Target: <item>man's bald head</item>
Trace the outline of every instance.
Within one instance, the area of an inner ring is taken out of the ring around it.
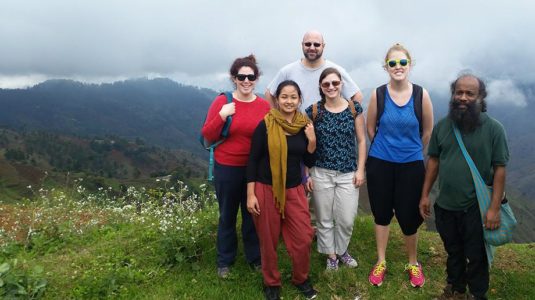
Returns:
[[[322,57],[324,46],[324,40],[322,34],[318,31],[313,30],[306,32],[303,38],[302,44],[302,48],[305,59],[304,64],[310,68],[312,64],[322,63]]]
[[[306,32],[304,36],[303,37],[303,43],[309,40],[310,39],[314,39],[312,40],[318,41],[323,44],[324,42],[323,36],[319,31],[315,30],[311,30],[307,32]]]

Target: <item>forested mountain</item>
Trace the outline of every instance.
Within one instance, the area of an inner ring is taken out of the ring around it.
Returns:
[[[67,80],[50,80],[27,89],[0,90],[0,126],[57,132],[82,136],[97,136],[114,135],[132,140],[140,138],[152,145],[157,145],[165,147],[186,149],[195,152],[199,150],[197,136],[208,107],[216,93],[215,91],[182,85],[168,79],[137,79],[105,84],[88,84]]]
[[[190,152],[179,150],[168,150],[152,145],[147,145],[140,139],[129,141],[116,136],[96,137],[90,139],[49,132],[37,131],[17,131],[0,128],[0,202],[18,199],[22,196],[29,196],[31,192],[28,186],[38,188],[44,185],[60,185],[67,184],[76,178],[85,178],[84,186],[89,189],[122,184],[140,184],[147,185],[155,182],[155,177],[170,176],[168,179],[184,181],[188,183],[201,180],[206,176],[206,162]]]

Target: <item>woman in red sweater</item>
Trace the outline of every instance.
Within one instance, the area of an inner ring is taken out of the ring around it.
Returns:
[[[228,116],[233,116],[228,136],[224,142],[215,148],[214,184],[219,205],[219,222],[217,236],[217,275],[223,278],[228,276],[230,271],[229,267],[234,263],[237,253],[237,242],[236,223],[238,210],[241,206],[242,222],[242,235],[246,260],[253,268],[259,268],[261,263],[260,256],[259,244],[252,218],[247,209],[247,194],[246,167],[251,145],[251,138],[256,127],[270,109],[268,102],[254,94],[254,89],[260,73],[254,55],[235,59],[230,69],[230,77],[235,86],[232,103],[227,103],[225,94],[216,97],[209,109],[205,123],[202,129],[202,135],[208,140],[217,141]]]

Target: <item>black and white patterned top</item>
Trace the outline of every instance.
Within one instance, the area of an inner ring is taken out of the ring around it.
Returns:
[[[314,123],[316,138],[316,150],[315,154],[316,158],[315,166],[344,173],[353,172],[357,170],[357,154],[355,124],[354,119],[349,106],[343,111],[338,113],[331,113],[318,103],[318,112]],[[363,110],[360,104],[355,101],[355,108],[357,115],[361,114]],[[310,119],[312,119],[312,105],[305,110]]]

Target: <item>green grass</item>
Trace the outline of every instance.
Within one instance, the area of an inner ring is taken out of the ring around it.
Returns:
[[[18,259],[25,270],[40,265],[44,270],[43,276],[47,281],[47,287],[42,299],[262,299],[262,276],[247,265],[240,246],[239,255],[228,279],[219,279],[216,274],[215,259],[215,237],[217,226],[216,206],[210,206],[194,214],[200,214],[198,226],[202,231],[198,236],[199,255],[189,259],[176,256],[167,236],[156,229],[148,223],[131,222],[111,216],[108,221],[98,226],[90,227],[80,234],[63,229],[73,224],[61,224],[54,234],[36,234],[29,248],[22,243],[5,244],[0,255],[0,262]],[[407,261],[401,233],[397,224],[392,225],[391,235],[387,251],[388,271],[384,284],[380,287],[371,286],[367,280],[368,273],[375,261],[375,244],[372,219],[368,216],[359,215],[355,223],[355,227],[349,250],[358,260],[359,265],[356,269],[342,268],[335,272],[325,272],[325,257],[317,254],[315,242],[312,247],[310,279],[319,293],[318,299],[354,299],[358,296],[362,299],[431,299],[440,295],[445,284],[445,253],[439,237],[436,233],[420,230],[419,260],[423,265],[427,280],[423,288],[415,289],[410,286],[404,266]],[[535,295],[535,257],[534,244],[513,244],[498,248],[495,263],[491,271],[491,286],[488,295],[490,299],[533,299]],[[283,279],[282,298],[287,299],[303,299],[290,282],[291,264],[282,242],[279,248],[279,266]]]

